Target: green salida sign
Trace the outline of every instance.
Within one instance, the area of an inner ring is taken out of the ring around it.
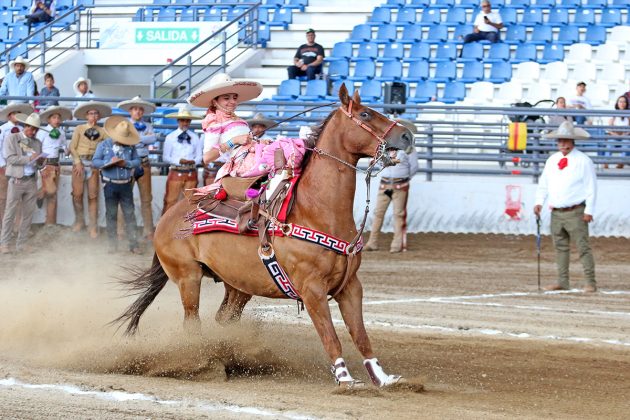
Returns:
[[[153,44],[168,44],[191,43],[196,43],[199,39],[199,28],[187,28],[165,27],[158,27],[154,28],[136,28],[135,37],[136,43]]]

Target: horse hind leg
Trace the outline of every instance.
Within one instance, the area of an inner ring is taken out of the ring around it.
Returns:
[[[366,331],[363,319],[362,302],[362,286],[358,279],[355,275],[348,283],[335,299],[338,302],[341,313],[347,328],[357,349],[362,355],[364,359],[363,363],[371,380],[376,386],[383,387],[393,385],[401,381],[401,377],[397,375],[389,375],[385,373],[378,360],[373,353],[370,341]]]
[[[219,309],[216,314],[215,319],[219,324],[224,325],[239,321],[246,305],[253,296],[240,291],[225,283],[224,282],[225,291],[224,298]]]
[[[198,262],[194,260],[189,260],[185,261],[179,260],[176,261],[170,259],[162,264],[169,278],[177,284],[180,294],[181,301],[184,309],[184,326],[186,330],[198,331],[200,326],[199,309],[201,282],[203,273],[202,268]]]

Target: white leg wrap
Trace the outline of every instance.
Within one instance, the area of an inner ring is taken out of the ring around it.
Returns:
[[[375,385],[381,387],[391,385],[396,383],[400,381],[401,377],[396,375],[388,375],[384,372],[376,357],[371,359],[365,359],[363,363],[367,371],[370,378]]]
[[[339,384],[346,382],[350,383],[354,381],[349,372],[346,366],[345,362],[343,358],[338,358],[335,362],[331,369],[331,370],[335,377],[336,382]]]

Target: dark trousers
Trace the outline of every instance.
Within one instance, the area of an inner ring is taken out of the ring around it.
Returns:
[[[131,182],[126,184],[117,184],[106,182],[104,188],[104,192],[106,211],[106,226],[107,234],[110,246],[115,247],[117,242],[117,229],[118,205],[120,204],[125,222],[126,234],[129,244],[129,249],[132,250],[138,246],[137,239],[137,225],[134,211],[133,194],[133,185]]]
[[[316,78],[317,75],[322,73],[322,65],[316,66],[308,66],[306,71],[301,70],[298,66],[294,65],[287,67],[288,77],[290,79],[294,79],[300,76],[307,76],[307,80],[312,80]]]
[[[479,32],[477,33],[471,33],[465,36],[464,43],[478,42],[479,41],[486,40],[492,43],[496,43],[499,42],[499,32]]]
[[[26,23],[28,26],[29,32],[30,34],[31,27],[33,23],[38,23],[42,22],[47,23],[53,20],[52,16],[48,15],[47,13],[40,9],[41,10],[37,10],[32,14],[26,16]]]

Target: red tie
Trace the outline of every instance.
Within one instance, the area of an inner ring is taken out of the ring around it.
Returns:
[[[568,166],[568,159],[567,157],[563,157],[558,163],[558,166],[560,170],[562,170]]]

